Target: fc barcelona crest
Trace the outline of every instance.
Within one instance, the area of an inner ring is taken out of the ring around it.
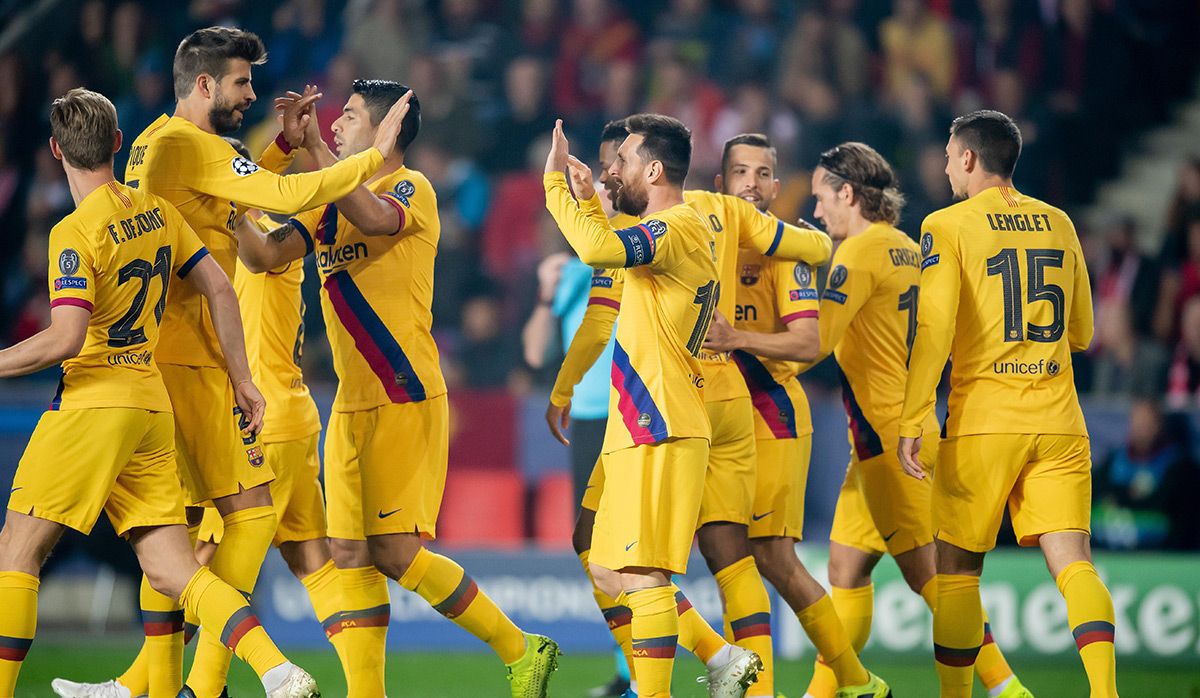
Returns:
[[[258,446],[255,446],[246,450],[248,461],[254,467],[261,467],[264,462],[264,457],[262,448]]]
[[[742,265],[741,271],[740,280],[743,285],[751,286],[757,284],[760,275],[761,265],[751,264]]]

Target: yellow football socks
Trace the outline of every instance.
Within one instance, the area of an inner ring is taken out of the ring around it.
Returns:
[[[632,618],[630,609],[606,594],[595,584],[589,565],[589,550],[578,554],[580,561],[592,587],[594,598],[606,622],[611,634],[625,656],[626,662],[630,669],[631,677],[636,678],[632,657],[632,632],[630,624]]]
[[[828,667],[832,670],[839,686],[854,686],[867,683],[869,676],[853,647],[828,595],[822,595],[819,600],[796,613],[798,620]]]
[[[180,602],[199,618],[204,628],[218,629],[220,640],[224,646],[248,664],[261,679],[267,671],[288,662],[267,634],[240,592],[220,579],[207,568],[201,567],[185,587]]]
[[[247,599],[254,588],[260,568],[276,531],[277,521],[274,509],[271,505],[244,509],[222,517],[224,533],[210,564],[212,572],[237,590]],[[218,635],[219,628],[202,625],[194,659],[186,682],[199,696],[219,695],[225,686],[231,655]]]
[[[623,593],[621,597],[632,612],[633,657],[640,698],[669,698],[672,672],[679,632],[679,617],[674,587],[668,585]]]
[[[1064,568],[1055,581],[1067,604],[1068,620],[1091,687],[1090,698],[1116,698],[1114,641],[1114,611],[1111,595],[1090,562],[1077,561]]]
[[[855,653],[860,653],[868,640],[871,628],[873,614],[874,590],[873,583],[863,587],[847,588],[831,586],[830,595],[835,611],[840,619],[847,636]],[[813,675],[806,693],[814,698],[833,698],[838,687],[836,677],[831,669],[819,655],[814,665]]]
[[[525,638],[522,632],[453,560],[421,548],[399,582],[405,588],[415,592],[423,598],[441,614],[489,645],[506,665],[521,659],[525,651]]]
[[[348,663],[344,664],[349,698],[376,697],[384,694],[385,676],[386,639],[390,614],[390,603],[386,577],[374,567],[337,569],[342,595],[342,611],[340,615],[340,631],[336,635],[341,638]],[[332,630],[326,625],[327,634]]]
[[[4,611],[0,616],[0,696],[13,696],[20,669],[32,643],[36,629],[38,592],[40,582],[38,578],[22,572],[0,572],[0,606]]]
[[[144,632],[144,644],[133,666],[143,666],[143,684],[135,691],[122,676],[121,683],[131,688],[131,693],[136,696],[147,692],[150,698],[175,698],[182,687],[184,613],[178,603],[154,590],[143,575],[140,591],[141,618]]]
[[[983,611],[983,642],[975,661],[974,670],[986,689],[990,691],[1007,683],[1015,674],[992,636],[990,624],[986,611]],[[936,575],[921,588],[920,594],[932,612],[936,606],[937,600],[937,580]]]
[[[725,601],[725,614],[733,643],[758,654],[764,667],[756,681],[747,692],[748,696],[774,696],[773,677],[773,659],[770,617],[770,600],[752,555],[748,556],[720,570],[714,575]]]
[[[934,610],[933,635],[936,666],[940,681],[942,698],[970,698],[973,679],[973,667],[983,641],[983,618],[979,588],[979,577],[967,575],[953,575],[939,574],[936,579],[937,589],[937,600]]]
[[[681,590],[673,584],[669,586],[674,593],[678,616],[678,644],[707,664],[713,656],[727,644],[726,640],[714,630],[692,605]]]
[[[325,563],[322,567],[301,579],[306,589],[318,620],[322,625],[328,639],[335,649],[344,672],[348,674],[348,657],[346,653],[345,640],[341,633],[342,627],[341,611],[343,610],[341,583],[338,572],[331,560]]]

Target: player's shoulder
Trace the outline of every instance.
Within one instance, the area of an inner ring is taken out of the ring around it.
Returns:
[[[700,213],[690,203],[683,203],[660,211],[642,218],[638,225],[645,226],[652,236],[656,239],[668,233],[677,231],[681,234],[703,238],[708,236],[708,230]]]
[[[133,141],[133,145],[143,144],[153,140],[157,140],[175,133],[178,131],[178,124],[172,122],[182,121],[182,119],[174,119],[166,114],[162,114],[139,133]]]
[[[969,199],[964,199],[927,215],[921,224],[922,235],[926,232],[947,233],[956,233],[961,222],[975,211],[979,202]]]
[[[1042,200],[1022,193],[1019,196],[1019,201],[1022,208],[1031,209],[1036,212],[1044,214],[1050,217],[1052,221],[1062,223],[1064,228],[1074,229],[1073,221],[1065,211]]]

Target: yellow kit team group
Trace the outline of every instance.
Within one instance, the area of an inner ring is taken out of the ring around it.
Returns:
[[[583,498],[574,541],[603,616],[631,666],[630,696],[669,697],[676,646],[704,662],[709,696],[776,696],[766,577],[789,605],[820,654],[805,696],[888,697],[891,689],[857,657],[871,629],[873,567],[887,552],[934,613],[934,653],[943,696],[970,696],[975,673],[991,697],[1030,697],[992,640],[978,592],[984,554],[994,546],[1006,502],[1021,545],[1039,545],[1063,595],[1093,696],[1116,696],[1112,600],[1089,560],[1090,451],[1069,357],[1092,339],[1091,299],[1079,241],[1067,215],[1012,188],[1021,135],[1005,115],[985,110],[955,119],[947,146],[947,173],[959,202],[928,217],[916,243],[896,228],[903,202],[893,170],[870,146],[847,142],[822,154],[811,185],[827,234],[767,214],[777,192],[775,151],[763,135],[740,135],[727,143],[714,192],[683,189],[691,159],[691,133],[674,118],[640,113],[605,127],[599,154],[603,201],[587,165],[569,153],[561,121],[554,130],[545,176],[546,206],[579,259],[596,268],[588,309],[556,381],[547,416],[560,439],[574,387],[613,336],[612,390],[604,445]],[[100,685],[56,679],[52,688],[65,698],[218,698],[233,654],[253,666],[268,696],[320,696],[313,678],[281,655],[246,603],[271,544],[303,583],[343,667],[350,696],[382,697],[390,578],[488,645],[506,666],[513,697],[544,697],[560,651],[551,639],[518,629],[455,561],[431,551],[447,466],[448,410],[430,313],[439,226],[434,189],[404,158],[421,125],[419,100],[399,82],[360,79],[333,128],[336,153],[321,140],[313,87],[274,100],[283,131],[256,161],[227,139],[255,100],[250,71],[267,53],[255,34],[215,26],[189,34],[175,53],[176,106],[133,140],[124,185],[112,176],[112,155],[123,146],[115,110],[104,96],[77,88],[53,103],[51,148],[65,170],[77,208],[50,233],[50,328],[0,353],[0,377],[27,374],[62,362],[64,377],[17,470],[0,547],[0,697],[11,696],[35,631],[39,569],[65,528],[88,532],[103,509],[142,563],[143,648],[122,676]],[[828,595],[797,558],[813,424],[798,375],[832,353],[841,369],[852,456],[834,516]],[[302,258],[315,255],[323,310],[339,384],[326,434],[324,494],[318,479],[320,422],[300,371]],[[698,614],[670,577],[684,573],[694,538],[721,590],[725,623],[719,634]],[[951,355],[949,415],[938,436],[934,391]],[[284,176],[297,149],[304,149],[320,170]],[[185,682],[181,649],[196,634],[196,656]],[[837,241],[822,295],[816,273],[829,259]]]

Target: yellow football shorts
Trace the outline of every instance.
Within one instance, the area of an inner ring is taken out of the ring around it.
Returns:
[[[16,470],[8,509],[54,522],[88,534],[103,508],[117,533],[123,536],[136,527],[185,524],[183,496],[175,466],[174,425],[171,413],[132,408],[111,407],[44,412],[37,425]]]
[[[603,465],[603,456],[600,456],[595,463],[581,499],[581,508],[594,512],[598,510],[599,504],[605,485],[605,479]]]
[[[708,466],[704,479],[704,489],[697,528],[711,522],[728,522],[745,525],[750,523],[751,509],[755,501],[756,479],[756,444],[753,408],[749,396],[705,403],[712,430]]]
[[[241,416],[234,399],[233,390],[225,370],[221,368],[160,364],[161,373],[172,403],[175,419],[176,460],[189,505],[198,506],[215,499],[271,482],[275,476],[266,460],[261,444],[256,436],[243,431],[239,423]]]
[[[794,439],[758,439],[756,444],[757,460],[757,469],[754,502],[749,527],[749,538],[757,538],[779,536],[802,540],[805,494],[810,461],[812,436],[808,434]]]
[[[848,469],[836,502],[830,537],[830,541],[881,557],[886,550],[886,544],[879,533],[862,492],[858,485],[857,461],[852,461]]]
[[[445,486],[448,457],[448,398],[444,394],[420,402],[393,404],[352,412],[332,412],[327,429],[325,449],[325,469],[328,510],[328,535],[334,538],[362,540],[367,536],[397,533],[418,533],[429,539],[436,537],[436,523]]]
[[[952,437],[943,441],[932,494],[932,516],[937,538],[969,551],[984,552],[994,548],[1006,501],[1019,545],[1036,545],[1041,534],[1069,530],[1089,532],[1092,488],[1090,442],[1084,435],[983,434]]]
[[[265,443],[263,447],[268,464],[277,476],[270,484],[273,506],[279,523],[272,543],[276,547],[287,542],[311,540],[325,537],[325,509],[323,491],[319,480],[320,466],[318,451],[319,432],[308,437],[286,441]],[[207,507],[199,531],[199,540],[219,543],[223,532],[222,518],[214,507]]]
[[[704,489],[704,475],[709,459],[708,440],[701,438],[683,438],[622,449],[602,455],[605,486],[597,509],[589,561],[614,571],[629,567],[647,567],[685,574]]]

